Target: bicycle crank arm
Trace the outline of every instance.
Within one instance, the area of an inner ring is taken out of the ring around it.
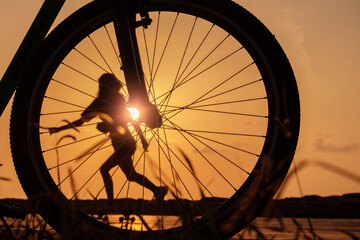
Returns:
[[[151,128],[159,128],[162,124],[162,119],[155,105],[151,104],[148,97],[139,51],[137,41],[135,30],[138,27],[142,26],[146,28],[151,22],[147,12],[142,10],[140,14],[142,18],[140,21],[136,22],[135,8],[140,6],[141,8],[146,9],[142,1],[126,1],[112,0],[111,2],[114,16],[114,27],[118,45],[122,66],[129,95],[129,105],[136,107],[140,113],[139,121],[144,123]]]

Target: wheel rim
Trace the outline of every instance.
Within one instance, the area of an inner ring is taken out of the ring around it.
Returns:
[[[138,39],[151,101],[157,105],[164,119],[164,126],[155,130],[145,129],[146,136],[150,144],[149,153],[144,153],[139,143],[133,159],[136,171],[155,181],[157,185],[168,185],[171,192],[160,205],[160,217],[147,217],[154,207],[150,201],[153,194],[141,186],[128,182],[120,169],[113,168],[114,194],[116,198],[125,199],[121,208],[129,209],[133,203],[132,199],[140,198],[140,210],[121,222],[110,215],[110,225],[121,228],[145,231],[146,227],[140,219],[142,217],[152,230],[162,230],[181,226],[183,221],[168,215],[176,204],[175,198],[192,201],[197,218],[207,212],[200,205],[202,194],[209,198],[214,210],[238,191],[249,176],[263,153],[266,140],[270,141],[272,136],[267,136],[270,104],[261,75],[249,54],[231,36],[206,21],[184,14],[155,12],[150,14],[154,22],[147,30],[141,28],[137,29]],[[40,127],[49,127],[64,120],[75,120],[91,101],[96,97],[97,87],[96,79],[104,72],[113,72],[124,83],[121,71],[116,72],[121,66],[113,45],[115,41],[111,24],[96,30],[68,54],[52,77],[41,106]],[[80,129],[80,133],[68,131],[55,139],[45,131],[40,131],[41,156],[54,183],[68,199],[106,199],[99,168],[113,150],[109,140],[95,128],[97,122],[92,122]],[[177,45],[171,45],[171,39],[183,39],[182,48]],[[178,26],[181,22],[189,28],[186,34]],[[100,50],[99,43],[108,41],[107,48]],[[97,146],[85,154],[89,146]],[[160,30],[166,33],[160,40]],[[193,40],[196,34],[203,37]],[[171,54],[171,60],[164,57]],[[135,217],[135,222],[131,222],[131,217]],[[87,212],[84,206],[82,211]],[[132,223],[127,225],[124,221]]]

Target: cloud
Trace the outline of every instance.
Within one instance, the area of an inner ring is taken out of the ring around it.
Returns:
[[[291,63],[294,70],[299,83],[299,79],[310,81],[316,78],[312,63],[312,55],[309,51],[309,30],[305,28],[307,27],[302,19],[303,17],[298,11],[298,5],[294,4],[288,4],[280,13],[278,25],[276,29],[273,29],[280,31],[276,35],[281,44],[285,51]]]
[[[319,151],[330,152],[352,152],[360,148],[360,144],[356,143],[347,144],[343,145],[337,145],[329,144],[325,143],[324,139],[320,138],[318,138],[314,143],[315,148]]]

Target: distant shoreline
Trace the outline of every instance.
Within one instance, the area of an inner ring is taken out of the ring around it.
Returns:
[[[360,219],[360,193],[353,193],[351,194],[345,194],[341,196],[333,196],[323,197],[315,195],[305,196],[302,198],[289,198],[274,200],[271,201],[265,211],[256,217],[272,217],[319,218],[347,218]],[[150,215],[159,215],[159,207],[155,201],[143,201],[139,199],[120,199],[117,201],[120,209],[125,209],[130,214],[139,214],[139,209],[146,209],[146,211],[141,214]],[[79,205],[85,212],[94,213],[94,209],[97,209],[105,203],[104,198],[96,201],[90,200],[79,200],[74,203]],[[0,199],[0,205],[10,203],[23,209],[28,213],[34,212],[29,200],[23,199],[18,199],[9,198],[5,199]],[[164,201],[163,215],[174,215],[178,214],[176,204],[179,204],[174,200]],[[226,200],[221,198],[214,199],[206,199],[207,203],[216,206],[217,202],[222,202]],[[185,203],[189,201],[186,200],[181,200]],[[145,205],[145,208],[140,207]]]

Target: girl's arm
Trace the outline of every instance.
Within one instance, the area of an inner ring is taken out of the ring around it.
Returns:
[[[72,128],[78,131],[78,130],[75,128],[80,126],[85,122],[87,122],[87,119],[83,117],[79,118],[79,119],[69,123],[60,127],[53,127],[49,128],[50,135],[54,133],[60,132],[61,131]]]
[[[134,121],[131,122],[137,133],[141,140],[144,150],[147,151],[149,145],[144,136],[143,135],[142,131],[138,123]]]

